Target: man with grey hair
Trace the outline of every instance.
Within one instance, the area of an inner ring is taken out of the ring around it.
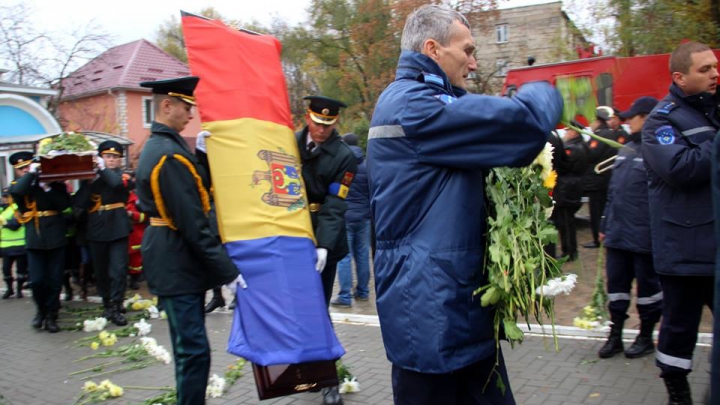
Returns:
[[[485,171],[493,167],[529,165],[542,149],[561,115],[562,100],[558,92],[546,83],[525,84],[514,98],[466,94],[466,79],[477,67],[474,55],[475,44],[468,21],[464,16],[444,6],[428,5],[415,10],[407,19],[402,39],[402,48],[395,81],[388,86],[378,100],[369,131],[368,160],[371,212],[376,225],[377,247],[375,261],[377,305],[387,356],[391,363],[395,404],[514,404],[502,354],[498,351],[493,328],[494,307],[482,307],[474,291],[488,282],[483,268],[487,219],[484,190]]]

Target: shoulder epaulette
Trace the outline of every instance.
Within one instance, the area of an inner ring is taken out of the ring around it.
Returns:
[[[442,87],[444,86],[444,82],[441,76],[425,72],[422,75],[423,78],[425,83],[431,83]]]
[[[668,102],[664,104],[658,109],[656,111],[657,114],[666,115],[668,115],[671,111],[677,107],[677,106],[678,105],[673,102]]]

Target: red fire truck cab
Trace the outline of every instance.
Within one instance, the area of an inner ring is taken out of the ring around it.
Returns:
[[[545,80],[555,85],[558,78],[565,78],[572,77],[576,79],[586,78],[591,82],[597,105],[613,106],[621,110],[626,110],[636,98],[643,96],[652,96],[660,100],[667,94],[671,81],[669,70],[669,54],[659,54],[630,57],[607,56],[533,66],[515,68],[508,71],[502,92],[503,95],[511,95],[527,82]],[[714,50],[716,55],[720,60],[720,50]]]

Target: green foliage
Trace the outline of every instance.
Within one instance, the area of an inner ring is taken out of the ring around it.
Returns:
[[[239,378],[243,376],[243,370],[246,363],[246,359],[240,358],[233,364],[228,366],[228,370],[225,373],[224,377],[228,386],[228,387],[234,385]]]
[[[58,136],[54,137],[49,141],[41,142],[39,153],[43,155],[47,154],[51,151],[82,152],[95,150],[93,146],[83,135],[71,132],[69,133],[64,133]]]
[[[339,381],[344,381],[345,378],[352,379],[353,375],[350,373],[349,369],[341,360],[337,360],[336,363],[336,367]]]

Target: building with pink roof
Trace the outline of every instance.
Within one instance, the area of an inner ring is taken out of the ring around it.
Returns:
[[[188,66],[165,52],[147,40],[142,39],[133,42],[111,48],[74,72],[62,81],[63,89],[58,114],[61,125],[67,131],[95,131],[106,132],[126,137],[135,142],[128,154],[130,166],[133,166],[149,134],[149,130],[153,115],[152,95],[149,89],[140,87],[139,82],[173,78],[191,75]],[[199,116],[197,112],[182,134],[194,150],[195,135],[201,130]]]

